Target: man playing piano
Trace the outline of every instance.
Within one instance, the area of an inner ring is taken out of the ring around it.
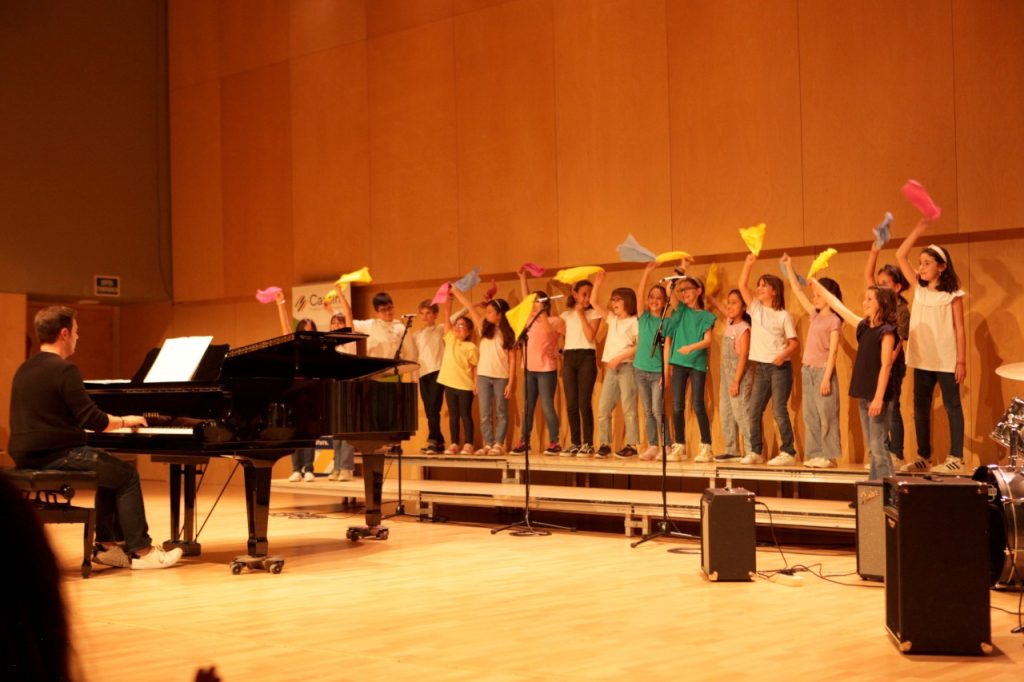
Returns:
[[[97,549],[93,559],[106,565],[136,569],[166,568],[177,562],[183,553],[179,547],[168,551],[153,546],[148,531],[138,473],[135,468],[103,451],[86,446],[86,430],[101,431],[146,426],[143,416],[113,416],[102,412],[87,394],[78,367],[67,360],[75,351],[79,336],[75,310],[53,305],[38,312],[34,324],[40,344],[40,352],[19,366],[12,382],[9,450],[19,468],[76,471],[95,471],[97,475],[96,516]],[[124,549],[117,543],[123,539]]]

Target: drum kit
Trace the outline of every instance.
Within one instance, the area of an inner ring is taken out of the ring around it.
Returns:
[[[1009,450],[1009,460],[1006,466],[994,465],[980,467],[972,477],[989,485],[989,513],[991,576],[991,583],[996,588],[1024,589],[1024,471],[1024,398],[1014,397],[1000,421],[996,425],[990,437]],[[1024,382],[1024,361],[1000,366],[996,371],[997,375],[1006,379]]]

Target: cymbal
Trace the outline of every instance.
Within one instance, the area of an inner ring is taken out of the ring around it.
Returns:
[[[995,370],[997,375],[1004,378],[1017,381],[1024,381],[1024,362],[1017,362],[1002,365]]]

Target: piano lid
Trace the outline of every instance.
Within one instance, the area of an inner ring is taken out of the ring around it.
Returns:
[[[332,378],[345,380],[369,378],[380,375],[393,374],[405,367],[417,365],[414,362],[341,353],[336,350],[337,346],[365,339],[366,335],[349,331],[334,331],[322,332],[302,331],[273,338],[231,350],[226,355],[221,372],[221,378],[256,377],[283,377]]]

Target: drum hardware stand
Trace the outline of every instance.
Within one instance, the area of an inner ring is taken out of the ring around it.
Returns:
[[[513,536],[548,536],[552,533],[548,529],[567,530],[574,533],[576,528],[540,522],[532,522],[530,518],[530,443],[526,442],[524,457],[524,475],[525,493],[522,520],[490,531],[493,535],[508,529]],[[543,311],[543,307],[529,321],[520,336],[522,350],[524,377],[524,387],[528,387],[529,372],[528,365],[528,332]]]
[[[669,424],[668,412],[664,408],[664,388],[669,385],[668,363],[664,358],[664,346],[666,342],[666,338],[663,333],[665,319],[669,306],[669,302],[674,291],[678,280],[673,280],[659,321],[659,325],[651,349],[651,357],[660,352],[662,359],[662,406],[661,463],[662,467],[661,478],[661,491],[662,513],[661,519],[657,522],[657,530],[646,534],[631,544],[631,548],[635,548],[651,540],[661,537],[670,537],[690,539],[699,539],[699,537],[679,531],[677,526],[669,519],[667,500],[667,464]]]
[[[403,451],[400,443],[395,446],[384,445],[387,454],[397,454],[398,473],[397,482],[397,503],[393,513],[383,516],[381,520],[385,520],[401,516],[409,516],[420,521],[441,522],[447,522],[448,518],[440,515],[436,516],[424,513],[416,514],[407,513],[404,503],[403,490],[403,475],[402,471]],[[412,318],[406,318],[403,333],[395,353],[395,360],[400,359],[402,348],[412,322]],[[394,374],[400,379],[400,374],[397,366]]]

